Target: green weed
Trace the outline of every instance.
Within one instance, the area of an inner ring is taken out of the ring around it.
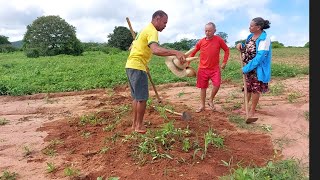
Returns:
[[[56,169],[56,168],[54,164],[55,163],[51,163],[47,162],[47,169],[46,169],[48,173],[54,172]]]
[[[8,120],[4,118],[0,118],[0,126],[1,126],[5,125],[9,123],[9,120]]]
[[[1,177],[0,175],[0,180],[16,180],[18,175],[16,172],[11,172],[7,170],[4,170],[2,173]]]

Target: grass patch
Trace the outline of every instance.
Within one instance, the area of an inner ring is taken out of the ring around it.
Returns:
[[[106,54],[99,51],[93,52],[84,52],[82,56],[59,55],[55,56],[41,57],[34,59],[27,58],[22,52],[8,53],[0,53],[0,95],[22,95],[40,93],[75,91],[102,88],[112,88],[118,85],[127,84],[127,79],[124,67],[128,56],[129,51],[124,51],[117,54]],[[294,77],[301,74],[305,75],[309,74],[309,58],[309,48],[278,48],[273,51],[272,68],[272,77],[280,77],[285,78]],[[189,85],[195,85],[196,79],[187,77],[181,78],[174,75],[167,67],[164,62],[165,57],[153,56],[149,65],[150,73],[156,85],[161,84],[177,82],[188,82]],[[240,83],[242,79],[241,69],[238,50],[231,49],[228,63],[222,74],[222,80],[229,80]],[[190,64],[194,69],[198,69],[198,63],[196,62]],[[75,63],[77,66],[75,69]]]
[[[222,180],[252,180],[263,179],[286,180],[290,179],[291,180],[300,180],[309,179],[304,174],[303,170],[295,160],[291,159],[286,159],[288,160],[284,160],[276,162],[269,161],[267,165],[263,167],[252,167],[254,168],[246,167],[242,167],[241,165],[237,165],[237,168],[232,168],[230,169],[231,173],[230,175],[220,177],[219,179]]]
[[[273,85],[270,85],[269,89],[269,93],[266,94],[272,96],[277,96],[283,94],[285,90],[285,87],[283,83],[279,82]]]
[[[287,95],[287,100],[291,103],[297,102],[297,100],[300,96],[301,98],[301,94],[297,92],[292,92]]]
[[[228,118],[230,122],[235,123],[237,127],[241,128],[246,129],[252,128],[253,127],[245,123],[245,118],[239,115],[229,115]]]

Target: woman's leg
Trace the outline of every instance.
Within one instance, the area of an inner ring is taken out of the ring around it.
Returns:
[[[260,93],[256,92],[258,93],[250,93],[252,94],[252,98],[251,102],[252,100],[251,109],[249,115],[249,117],[253,117],[254,116],[256,107],[259,101],[260,95]]]

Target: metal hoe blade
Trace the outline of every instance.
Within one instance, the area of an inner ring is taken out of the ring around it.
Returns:
[[[188,120],[187,121],[192,119],[191,113],[190,115],[188,112],[183,112],[181,117],[183,121],[184,120]]]

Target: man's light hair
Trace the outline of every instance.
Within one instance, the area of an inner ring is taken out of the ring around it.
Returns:
[[[216,28],[216,27],[214,23],[213,22],[209,22],[205,25],[211,25],[215,30]]]

